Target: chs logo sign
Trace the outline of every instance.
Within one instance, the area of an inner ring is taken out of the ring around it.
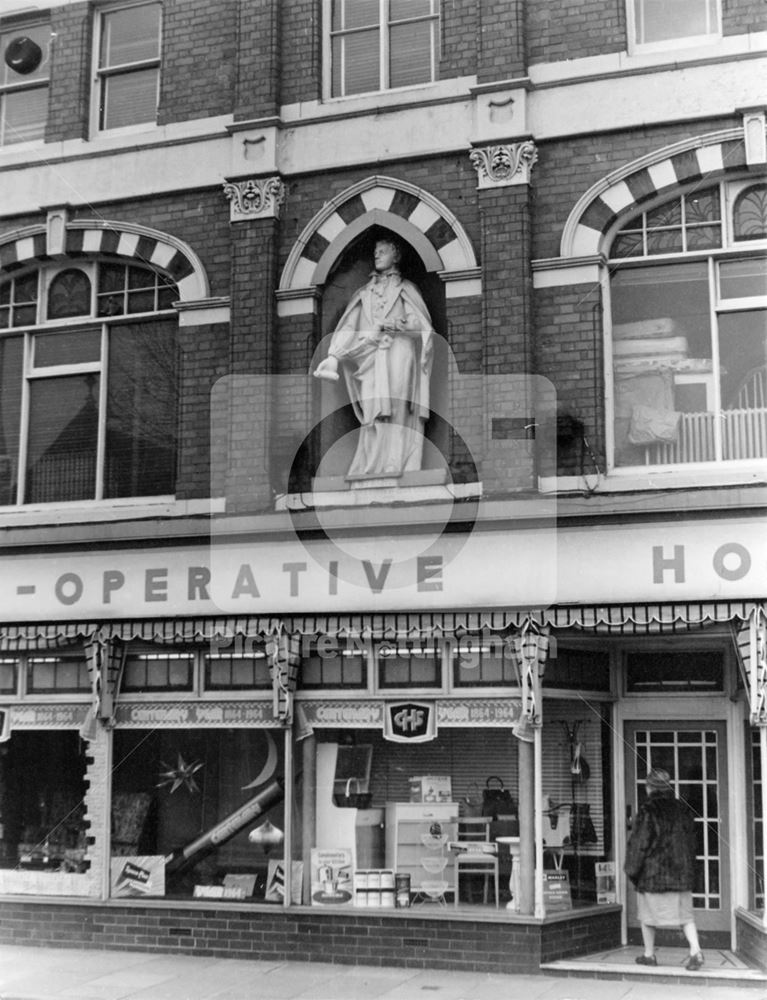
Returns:
[[[387,704],[385,710],[384,737],[388,740],[396,742],[413,743],[429,741],[435,738],[437,734],[436,715],[435,705],[431,703],[404,702],[400,703]]]

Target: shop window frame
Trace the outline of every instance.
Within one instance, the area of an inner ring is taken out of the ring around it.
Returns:
[[[715,699],[734,698],[737,693],[737,671],[725,641],[720,637],[710,637],[704,636],[695,641],[681,641],[672,645],[663,644],[649,640],[642,643],[627,643],[621,646],[619,654],[619,679],[618,688],[621,698],[630,701],[639,701],[645,699],[669,699],[673,701]],[[670,689],[635,691],[629,690],[627,657],[632,654],[647,654],[654,653],[660,656],[682,653],[694,656],[701,653],[717,654],[721,658],[722,670],[722,686],[718,689],[703,688],[699,689],[675,690]]]
[[[34,649],[4,653],[0,657],[0,662],[4,664],[15,663],[15,687],[13,692],[6,690],[0,691],[0,698],[8,702],[18,703],[23,702],[38,704],[45,702],[88,702],[92,696],[92,687],[87,659],[84,649],[76,646],[57,649]],[[78,673],[82,680],[82,686],[54,688],[34,691],[31,688],[31,664],[42,659],[48,659],[62,661],[75,661],[79,664]]]
[[[163,6],[161,0],[123,0],[115,3],[104,4],[95,11],[92,52],[91,123],[92,135],[130,133],[156,127],[162,74],[163,22]],[[140,7],[157,7],[159,11],[157,35],[157,54],[126,63],[102,63],[102,43],[109,16]],[[110,81],[125,78],[131,74],[149,70],[156,70],[155,91],[155,113],[152,119],[115,126],[106,125],[106,100]]]
[[[226,657],[247,658],[253,654],[268,663],[264,648],[264,641],[259,639],[247,639],[245,643],[227,644],[190,645],[179,642],[175,644],[131,643],[126,654],[126,661],[132,657],[146,657],[155,656],[159,658],[176,656],[190,660],[190,686],[186,688],[168,687],[125,688],[121,681],[118,699],[124,702],[206,701],[210,702],[256,700],[267,700],[273,698],[272,682],[255,687],[207,686],[207,660],[210,655]]]
[[[31,36],[43,51],[43,58],[38,69],[45,70],[44,75],[37,75],[37,70],[27,75],[17,74],[3,62],[0,77],[0,150],[23,148],[31,144],[38,144],[44,142],[48,119],[48,98],[50,91],[50,47],[51,39],[50,20],[40,17],[0,24],[0,50],[4,54],[8,45],[13,39],[23,36]],[[39,134],[14,142],[6,142],[7,110],[8,98],[21,94],[23,99],[31,92],[45,90],[45,112],[39,125]]]

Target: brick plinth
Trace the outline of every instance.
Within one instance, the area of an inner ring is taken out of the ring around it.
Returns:
[[[353,912],[285,911],[279,906],[254,909],[88,905],[8,901],[3,904],[0,943],[10,944],[191,953],[218,957],[331,962],[349,964],[434,968],[503,973],[537,973],[541,963],[620,945],[620,907],[579,910],[541,922],[451,919],[444,913],[432,916],[415,911],[383,917]]]

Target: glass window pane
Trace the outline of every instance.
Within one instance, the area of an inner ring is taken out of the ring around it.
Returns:
[[[25,499],[27,503],[94,499],[95,487],[99,376],[89,373],[52,379],[36,379],[30,383],[30,409]]]
[[[622,258],[642,256],[644,252],[643,235],[641,231],[636,231],[629,233],[625,233],[619,234],[613,242],[611,249],[611,256],[615,258]]]
[[[103,82],[102,120],[101,127],[106,130],[154,121],[156,117],[157,97],[158,69],[150,68],[105,78]]]
[[[379,20],[380,6],[379,0],[334,0],[332,19],[332,30],[343,30],[378,25]]]
[[[154,289],[132,292],[127,295],[127,312],[130,314],[135,314],[154,311],[155,305],[155,296]]]
[[[4,694],[15,694],[17,690],[18,662],[15,658],[7,658],[0,660],[0,692]]]
[[[740,193],[735,202],[733,213],[734,235],[735,240],[741,240],[764,239],[767,235],[767,184],[757,184]]]
[[[722,459],[743,460],[767,457],[767,423],[765,419],[767,408],[767,311],[762,309],[723,314],[719,318],[719,337],[721,360],[722,438]]]
[[[48,319],[60,319],[91,314],[91,282],[87,274],[76,268],[71,268],[57,274],[51,282],[48,291]]]
[[[668,230],[660,230],[648,231],[647,236],[647,255],[655,255],[671,253],[680,253],[683,249],[683,241],[681,229],[672,229]]]
[[[177,428],[177,344],[175,319],[160,322],[119,325],[111,329],[107,412],[105,492],[106,497],[143,496],[171,494],[175,491]]]
[[[707,266],[705,262],[619,269],[612,276],[613,337],[613,361],[615,380],[615,412],[614,435],[616,464],[622,466],[689,461],[709,461],[714,459],[713,418],[706,416],[689,422],[691,442],[681,435],[685,426],[677,414],[688,408],[690,376],[702,383],[705,390],[713,371]],[[702,413],[712,412],[713,396],[707,390]]]
[[[48,366],[97,362],[100,358],[101,335],[99,330],[85,330],[81,331],[63,331],[47,334],[37,334],[34,338],[34,367],[39,368]]]
[[[767,297],[767,258],[760,257],[745,260],[725,262],[720,264],[720,295],[722,299],[740,298],[758,296]]]
[[[16,503],[17,481],[17,462],[18,458],[23,378],[23,341],[20,336],[0,338],[0,506]]]
[[[712,226],[690,227],[686,230],[687,250],[691,252],[716,248],[722,246],[722,234],[721,225],[710,225]]]
[[[153,3],[140,6],[132,6],[121,10],[104,13],[103,20],[100,63],[101,67],[112,67],[159,57],[160,5]]]
[[[432,34],[435,28],[432,20],[392,26],[390,30],[390,48],[389,87],[393,88],[413,85],[432,81]]]
[[[680,226],[682,219],[681,199],[675,199],[674,201],[666,203],[655,208],[647,213],[646,222],[647,228],[650,229],[673,226]]]
[[[44,138],[48,105],[48,86],[38,87],[4,94],[2,98],[2,145],[11,145],[17,143],[35,141]]]
[[[715,4],[712,0],[675,0],[671,3],[666,0],[635,0],[635,17],[636,35],[638,43],[648,43],[715,33],[719,29],[714,20]]]
[[[334,64],[343,65],[344,81],[334,93],[337,96],[368,92],[380,89],[379,33],[375,30],[361,32],[334,39]]]
[[[389,9],[389,15],[390,21],[394,21],[407,18],[411,18],[427,16],[433,13],[433,0],[390,0]]]

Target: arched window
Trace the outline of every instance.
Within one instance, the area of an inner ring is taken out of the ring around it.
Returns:
[[[171,495],[175,489],[177,387],[177,319],[171,305],[179,296],[173,281],[149,267],[106,261],[78,263],[74,266],[49,265],[13,277],[0,284],[0,504],[25,504]]]
[[[763,220],[746,223],[757,212],[761,185],[744,186],[740,182],[687,190],[628,219],[613,238],[610,256],[611,335],[608,350],[613,396],[612,423],[612,464],[614,468],[745,462],[767,458],[767,240]]]

